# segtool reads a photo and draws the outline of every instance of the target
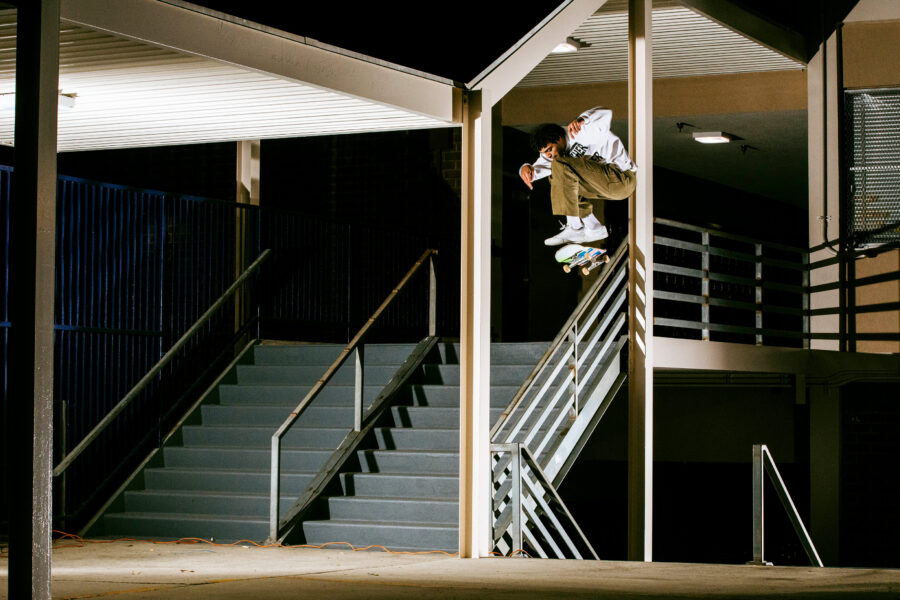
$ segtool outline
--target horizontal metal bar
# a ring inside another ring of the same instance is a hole
[[[808,313],[800,308],[793,308],[763,304],[759,304],[722,299],[714,297],[706,297],[698,295],[666,291],[654,289],[654,299],[668,300],[694,304],[738,308],[750,310],[795,315],[803,315]]]
[[[760,243],[760,241],[755,239],[735,234],[731,234],[708,228],[701,227],[661,218],[654,218],[654,223],[699,233],[708,233],[711,235],[725,239],[754,244]],[[806,254],[808,250],[800,248],[771,242],[763,242],[764,247],[802,254]]]
[[[54,324],[54,331],[62,331],[86,333],[96,334],[117,335],[127,335],[139,337],[158,337],[163,335],[163,331],[159,330],[138,330],[116,329],[66,325]]]
[[[53,470],[53,474],[56,478],[63,473],[68,467],[84,450],[138,395],[177,354],[180,350],[204,325],[215,313],[265,261],[271,255],[271,250],[266,249],[260,255],[210,307],[183,335],[172,347],[119,402],[88,434]]]
[[[852,311],[847,309],[843,309],[839,307],[832,307],[810,310],[808,314],[811,316],[818,316],[836,314],[842,314],[852,312],[857,314],[861,314],[877,312],[884,312],[900,310],[900,302],[883,303],[866,305],[858,305],[853,307]]]
[[[659,236],[654,236],[654,243],[664,246],[677,248],[691,251],[741,260],[750,263],[760,263],[772,266],[799,271],[807,270],[805,264],[799,264],[781,260],[762,257],[747,253],[720,248],[713,246],[706,246],[702,244],[694,242],[690,242]]]
[[[891,271],[891,272],[855,279],[849,286],[857,288],[869,285],[900,280],[900,271]],[[814,293],[838,289],[841,287],[841,283],[838,281],[812,286],[808,289],[810,293]]]
[[[807,290],[801,285],[781,284],[734,276],[713,272],[708,272],[698,269],[665,264],[657,262],[654,265],[654,271],[702,279],[707,277],[711,280],[744,285],[751,287],[760,287],[767,289],[776,290],[801,294]]]
[[[735,333],[758,334],[769,336],[797,338],[805,338],[810,335],[802,332],[777,330],[751,327],[699,322],[695,321],[668,318],[654,317],[654,325],[700,330],[705,329],[715,331]]]

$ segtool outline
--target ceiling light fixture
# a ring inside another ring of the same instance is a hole
[[[0,93],[0,109],[15,110],[16,98],[15,92],[6,92],[4,93]],[[73,93],[64,93],[60,90],[58,93],[58,107],[74,108],[76,100],[77,94]]]
[[[590,46],[590,44],[569,36],[566,41],[557,45],[551,52],[556,54],[567,53],[573,53],[583,48]]]
[[[719,131],[713,132],[693,132],[692,135],[695,141],[706,144],[712,144],[727,143],[737,138],[734,135]]]

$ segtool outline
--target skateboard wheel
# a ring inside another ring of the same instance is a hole
[[[563,265],[563,269],[565,273],[570,273],[571,271],[571,267],[568,265]]]
[[[587,266],[581,268],[583,275],[585,275],[586,276],[590,274],[590,270],[589,267],[585,267]]]

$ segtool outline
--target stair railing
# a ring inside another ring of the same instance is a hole
[[[270,506],[269,541],[278,541],[299,519],[317,493],[312,493],[327,482],[323,478],[332,472],[338,458],[347,454],[358,444],[361,434],[373,422],[376,410],[384,407],[387,396],[382,392],[367,414],[363,414],[364,368],[364,340],[378,319],[425,262],[429,260],[429,281],[428,336],[424,343],[430,340],[432,348],[436,331],[436,277],[433,259],[438,250],[430,249],[425,251],[343,350],[303,399],[271,437]],[[285,521],[281,522],[279,512],[280,490],[280,455],[282,439],[321,392],[352,353],[355,358],[354,398],[354,420],[351,432],[291,511]],[[397,373],[404,373],[399,379],[396,374],[386,389],[397,387],[401,379],[405,380],[410,374],[410,360]],[[421,343],[414,355],[424,351]]]
[[[756,444],[753,449],[753,559],[749,564],[772,566],[764,558],[764,477],[763,472],[767,473],[783,506],[787,512],[794,529],[797,534],[812,565],[823,568],[823,564],[808,532],[795,506],[771,454],[766,445]]]
[[[179,352],[204,326],[228,300],[233,295],[240,290],[248,280],[270,256],[272,250],[266,249],[260,255],[183,335],[172,347],[130,390],[83,439],[67,454],[53,470],[53,476],[57,477],[63,474],[74,461],[114,420],[151,383],[167,364],[175,358]]]
[[[626,378],[620,356],[627,342],[627,240],[625,240],[576,308],[491,431],[491,447],[493,482],[492,514],[494,526],[494,544],[501,552],[521,550],[516,544],[522,536],[539,555],[545,552],[539,540],[543,539],[557,558],[573,557],[571,550],[563,552],[563,546],[549,543],[549,531],[559,529],[554,521],[569,521],[569,529],[578,530],[566,509],[551,519],[543,504],[563,507],[556,490]],[[519,453],[511,450],[512,445],[521,445],[531,458],[535,468],[518,468],[512,465]],[[526,507],[515,514],[513,507]]]

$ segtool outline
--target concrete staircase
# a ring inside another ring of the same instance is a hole
[[[232,370],[207,400],[118,497],[88,533],[94,536],[172,538],[197,537],[227,541],[246,539],[261,541],[268,535],[271,436],[339,354],[343,345],[268,345],[256,345],[249,356]],[[303,491],[352,426],[353,386],[354,376],[353,363],[350,359],[282,441],[281,511],[286,511]],[[365,377],[365,400],[368,407],[415,346],[411,345],[367,345]]]
[[[398,550],[433,550],[456,551],[458,543],[459,395],[458,345],[440,344],[439,353],[424,365],[417,379],[405,386],[398,406],[394,406],[375,430],[367,449],[358,451],[356,461],[341,473],[339,493],[321,499],[315,510],[318,514],[304,521],[290,540],[315,545],[343,541],[359,546],[379,545]],[[529,344],[491,344],[491,418],[493,423],[508,404],[547,348],[547,343]]]
[[[239,364],[195,414],[136,477],[89,532],[93,536],[166,538],[198,537],[226,541],[246,539],[261,541],[268,536],[270,437],[342,350],[337,345],[258,345],[243,365]],[[458,495],[459,369],[457,344],[441,344],[402,390],[395,406],[385,413],[367,443],[346,466],[335,486],[287,541],[319,545],[343,540],[358,547],[376,544],[397,550],[457,550]],[[280,512],[285,515],[352,426],[353,369],[349,360],[283,440]],[[548,344],[492,344],[491,419],[499,416],[546,349]],[[365,401],[368,406],[411,352],[415,345],[366,345]]]

